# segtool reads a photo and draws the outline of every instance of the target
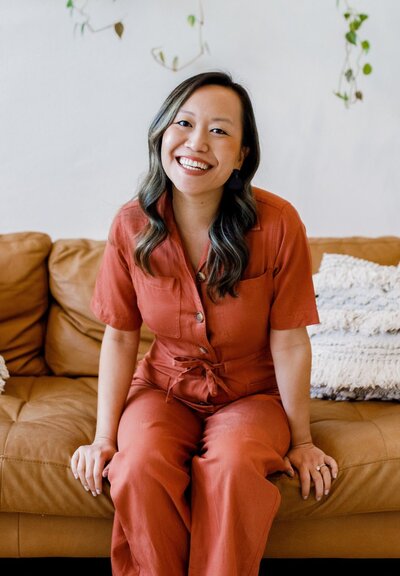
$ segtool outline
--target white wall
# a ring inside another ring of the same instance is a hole
[[[204,36],[211,51],[189,67],[175,73],[161,67],[151,58],[151,48],[162,44],[167,55],[180,54],[183,59],[196,54],[196,34],[186,23],[186,14],[198,12],[195,0],[90,0],[87,5],[94,25],[99,27],[122,18],[126,29],[121,40],[112,30],[74,35],[74,22],[65,6],[67,0],[0,0],[0,233],[29,230],[47,231],[53,239],[69,237],[105,238],[114,213],[120,205],[135,194],[137,183],[147,168],[147,128],[153,116],[169,91],[187,76],[214,68],[226,70],[246,86],[252,96],[258,120],[263,154],[262,163],[254,183],[289,199],[299,209],[310,235],[400,235],[400,92],[398,23],[400,19],[399,0],[351,0],[352,4],[371,16],[362,28],[371,45],[370,60],[375,70],[371,76],[360,79],[365,101],[347,110],[334,95],[344,55],[344,20],[334,0],[203,0],[205,17]]]

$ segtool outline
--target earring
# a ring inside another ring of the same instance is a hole
[[[243,189],[243,182],[241,178],[240,177],[240,172],[238,169],[234,169],[230,177],[227,182],[227,186],[230,190],[235,191],[239,191]]]

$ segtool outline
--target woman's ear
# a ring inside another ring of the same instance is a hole
[[[245,159],[248,155],[250,151],[250,148],[242,145],[239,157],[239,169],[241,168],[243,163]]]

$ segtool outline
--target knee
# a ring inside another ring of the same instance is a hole
[[[203,459],[211,464],[216,463],[223,474],[238,471],[242,472],[247,466],[252,466],[253,456],[252,440],[235,434],[227,434],[218,438],[211,443],[203,455]]]
[[[167,479],[183,468],[178,455],[174,446],[160,438],[154,439],[144,437],[133,442],[128,446],[125,445],[123,450],[116,453],[113,459],[110,470],[110,480],[111,484],[142,486],[148,486],[163,479]]]

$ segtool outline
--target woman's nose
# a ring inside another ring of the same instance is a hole
[[[204,130],[199,129],[195,129],[197,130],[192,130],[186,141],[186,146],[195,151],[200,151],[204,152],[208,150],[208,141],[207,134]]]

